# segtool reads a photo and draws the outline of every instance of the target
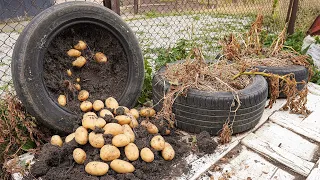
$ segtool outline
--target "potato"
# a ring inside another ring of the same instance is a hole
[[[83,164],[86,159],[86,152],[80,148],[75,148],[77,149],[74,149],[73,153],[73,157],[76,163],[81,164]]]
[[[87,100],[89,96],[89,92],[85,90],[81,90],[78,95],[78,100],[83,101]]]
[[[89,135],[89,141],[90,145],[96,148],[101,148],[103,147],[105,142],[103,136],[104,135],[100,133],[96,134],[95,132],[90,132]]]
[[[117,107],[116,110],[115,108],[113,113],[116,115],[123,115],[127,113],[129,113],[129,109],[127,107],[123,106],[121,106]]]
[[[95,100],[93,104],[93,108],[95,111],[99,111],[104,108],[104,104],[101,100],[97,100],[96,101]]]
[[[93,112],[87,112],[83,115],[83,119],[88,117],[89,118],[96,119],[99,117]]]
[[[81,41],[77,41],[79,42],[73,47],[78,50],[83,50],[87,48],[87,44],[83,41],[79,40]]]
[[[120,150],[116,147],[112,145],[108,144],[106,145],[104,145],[100,150],[100,158],[104,161],[111,161],[120,157]]]
[[[60,136],[58,135],[53,135],[51,138],[50,144],[51,143],[53,145],[57,146],[62,147],[63,143],[63,142]]]
[[[77,58],[77,59],[72,62],[72,65],[79,68],[83,67],[86,63],[87,60],[82,56],[78,57]]]
[[[76,83],[77,84],[74,84],[75,89],[79,91],[81,90],[81,88],[80,84]]]
[[[67,143],[73,140],[75,136],[75,133],[73,133],[69,134],[65,139],[66,144]]]
[[[112,144],[117,147],[123,147],[129,144],[130,143],[130,139],[127,135],[121,134],[119,134],[115,136],[112,138]]]
[[[162,151],[161,154],[162,152],[162,156],[165,160],[170,161],[174,158],[175,154],[175,152],[173,148],[169,143],[165,142],[165,147]]]
[[[106,55],[100,52],[97,52],[94,57],[95,60],[99,63],[106,63],[107,62],[107,58]]]
[[[80,78],[76,78],[76,82],[80,83],[78,82],[80,82]]]
[[[106,174],[107,174],[107,173],[109,169],[109,167],[107,163],[95,161],[91,161],[93,162],[89,162],[85,167],[85,171],[89,174],[95,176],[102,176]]]
[[[136,128],[139,124],[137,120],[134,116],[129,113],[126,115],[128,116],[132,119],[131,120],[130,124],[129,124],[131,128]]]
[[[78,144],[83,145],[85,145],[88,141],[88,133],[87,129],[81,126],[77,128],[75,132],[75,140]]]
[[[71,49],[67,52],[68,56],[73,57],[79,57],[81,54],[81,52],[75,49]]]
[[[70,69],[67,70],[67,74],[70,78],[72,75],[72,73]]]
[[[151,117],[155,115],[156,113],[156,111],[154,109],[150,108],[144,108],[140,110],[140,116],[145,117]]]
[[[100,112],[100,117],[106,117],[104,116],[109,115],[113,117],[115,116],[110,112],[110,111],[106,109],[102,109]]]
[[[67,104],[67,100],[65,95],[59,95],[58,100],[59,105],[64,106]]]
[[[115,172],[120,173],[131,173],[135,170],[134,166],[130,163],[126,161],[117,159],[113,160],[110,164],[110,166]]]
[[[114,136],[121,134],[123,134],[123,127],[120,125],[116,123],[110,123],[106,124],[103,128],[105,130],[104,134],[110,134]]]
[[[137,120],[139,118],[139,114],[138,110],[134,109],[130,109],[129,113],[130,112]]]
[[[119,115],[114,118],[119,121],[117,122],[121,125],[126,124],[130,124],[131,120],[131,118],[129,116],[125,115]]]
[[[150,144],[152,148],[158,151],[160,151],[164,149],[165,147],[165,142],[164,138],[160,135],[156,135],[158,136],[155,136],[151,139]]]
[[[124,149],[126,157],[129,159],[127,160],[133,161],[137,160],[139,157],[139,150],[137,146],[133,143],[129,143],[126,147],[125,145],[125,149]]]
[[[127,124],[122,125],[123,127],[123,131],[124,133],[123,134],[129,137],[130,141],[130,142],[134,142],[135,138],[135,135],[133,131],[129,125]]]
[[[102,128],[106,125],[106,121],[102,118],[98,118],[95,123],[95,126],[101,128]]]
[[[148,132],[151,134],[157,134],[159,132],[157,127],[155,125],[148,121],[144,120],[141,122],[142,127],[143,126],[146,127]]]
[[[110,97],[106,99],[105,102],[106,107],[110,109],[116,109],[119,105],[117,101],[117,100],[112,97]]]
[[[154,159],[154,153],[148,148],[143,148],[140,153],[141,159],[146,162],[150,162],[149,163],[153,161]]]
[[[91,111],[92,109],[92,103],[88,101],[83,101],[80,105],[80,109],[84,112]]]
[[[95,122],[97,118],[87,117],[86,117],[82,119],[82,125],[84,128],[94,130],[95,126]]]

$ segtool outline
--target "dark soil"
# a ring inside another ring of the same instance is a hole
[[[202,132],[196,136],[197,141],[197,145],[199,152],[203,152],[207,154],[212,153],[213,153],[218,145],[211,137],[209,133],[209,132],[204,131]]]
[[[55,37],[50,44],[47,51],[44,56],[44,63],[43,76],[44,82],[52,99],[56,102],[59,94],[66,94],[68,99],[66,107],[69,110],[77,114],[80,114],[79,102],[77,99],[78,91],[71,91],[62,83],[67,79],[71,84],[76,83],[76,78],[80,78],[81,89],[87,90],[90,94],[88,101],[92,101],[99,99],[103,101],[107,98],[111,96],[119,100],[127,83],[128,61],[122,46],[115,36],[105,29],[92,24],[78,24],[64,30]],[[86,41],[88,48],[82,51],[82,55],[87,59],[87,63],[81,68],[72,67],[72,63],[76,58],[67,56],[67,51],[77,44],[79,40]],[[102,52],[107,55],[108,61],[106,64],[100,64],[94,61],[93,56],[94,52]],[[72,73],[71,78],[67,74],[67,69],[71,69]]]

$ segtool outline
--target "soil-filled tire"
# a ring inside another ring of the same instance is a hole
[[[255,76],[252,83],[242,90],[238,92],[241,103],[240,107],[236,113],[233,112],[237,106],[237,102],[235,101],[232,92],[214,92],[202,91],[194,89],[189,89],[186,96],[178,96],[175,101],[172,108],[175,116],[176,127],[187,132],[198,133],[202,131],[207,131],[212,135],[217,135],[228,118],[229,116],[231,122],[235,116],[233,127],[233,133],[236,134],[253,128],[259,121],[265,108],[268,92],[268,88],[266,80],[261,76]],[[164,96],[170,86],[169,82],[161,75],[165,70],[163,66],[155,75],[153,79],[153,102],[157,111],[161,110]]]
[[[144,66],[142,53],[137,40],[133,32],[125,22],[116,14],[105,7],[98,4],[86,2],[68,2],[53,6],[45,10],[32,19],[20,35],[15,45],[12,62],[12,73],[14,86],[18,96],[28,111],[34,116],[43,124],[59,133],[69,133],[73,131],[75,126],[79,125],[79,114],[70,111],[58,105],[57,99],[50,96],[46,87],[43,81],[43,57],[52,39],[60,32],[73,25],[86,23],[101,27],[112,34],[119,41],[125,52],[125,57],[128,62],[128,71],[122,73],[128,73],[125,87],[122,88],[122,96],[118,100],[121,105],[129,107],[134,106],[140,94],[142,88],[144,76]]]
[[[258,68],[260,72],[266,72],[280,75],[282,76],[288,74],[293,73],[297,82],[300,82],[305,81],[307,84],[308,80],[308,69],[303,66],[295,65],[291,65],[293,66],[282,67],[278,67],[260,66],[255,67]],[[306,84],[297,84],[297,88],[299,91],[303,89],[305,85]],[[286,98],[286,96],[282,91],[279,95],[279,98]],[[269,81],[268,82],[269,84]]]

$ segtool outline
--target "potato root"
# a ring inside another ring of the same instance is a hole
[[[145,117],[151,117],[155,115],[156,113],[156,111],[152,108],[144,108],[140,110],[140,116]]]
[[[85,171],[89,174],[95,176],[102,176],[106,174],[108,172],[109,168],[108,164],[103,162],[93,161],[91,162],[89,162],[85,167]]]
[[[154,159],[154,154],[150,149],[146,147],[147,148],[143,148],[140,153],[141,159],[144,161],[149,163],[153,161]]]
[[[127,135],[121,134],[119,134],[115,136],[112,138],[112,144],[117,147],[123,147],[129,144],[130,143],[130,139]]]
[[[107,124],[103,127],[103,128],[105,132],[103,133],[106,134],[110,134],[114,136],[121,134],[123,134],[123,127],[120,125],[116,123],[109,123]]]
[[[78,99],[79,101],[83,101],[87,100],[89,96],[89,92],[85,90],[81,90],[78,95]]]
[[[137,160],[139,157],[139,150],[137,146],[133,143],[129,143],[124,149],[126,157],[129,159],[127,160],[133,161]]]
[[[100,133],[96,134],[95,132],[90,132],[89,135],[89,141],[90,145],[96,148],[101,148],[103,147],[105,142],[103,136],[104,135]]]
[[[88,61],[82,56],[78,56],[80,57],[76,57],[78,58],[72,62],[72,65],[78,68],[79,68],[83,67],[86,63]]]
[[[73,57],[79,57],[81,54],[82,53],[78,50],[74,49],[71,49],[67,52],[68,56]]]
[[[173,148],[169,143],[165,142],[165,147],[162,151],[161,153],[163,158],[168,161],[170,161],[174,158],[175,154],[175,152]]]
[[[75,133],[73,133],[69,134],[65,139],[66,144],[67,143],[73,140],[75,136]]]
[[[112,97],[110,97],[106,99],[105,102],[106,107],[110,109],[116,109],[119,105],[116,99]]]
[[[100,158],[104,161],[111,161],[120,157],[120,150],[116,147],[112,145],[108,144],[106,145],[104,145],[100,150]]]
[[[110,166],[115,172],[120,173],[130,173],[134,172],[135,168],[134,167],[131,163],[128,162],[123,160],[116,159],[114,160],[110,163]]]
[[[129,137],[131,143],[133,143],[135,140],[135,135],[133,131],[129,125],[127,124],[122,125],[123,127],[123,134]]]
[[[155,136],[151,139],[150,144],[152,148],[158,151],[160,151],[164,149],[165,147],[165,142],[164,138],[160,135],[156,135],[158,136]]]
[[[67,102],[66,96],[64,95],[59,95],[58,100],[59,105],[64,106],[66,106]]]
[[[79,40],[81,41],[77,41],[79,42],[73,47],[78,50],[83,50],[87,48],[87,44],[83,41]]]
[[[83,112],[87,112],[92,110],[92,103],[88,101],[84,101],[80,104],[80,108]]]
[[[107,58],[106,55],[100,52],[97,52],[94,57],[95,60],[99,63],[106,63],[107,62]]]
[[[95,111],[99,111],[104,108],[104,104],[101,100],[97,100],[96,101],[95,100],[93,104],[93,108]]]
[[[75,148],[77,149],[74,149],[73,153],[73,157],[76,163],[81,164],[83,164],[85,162],[86,158],[86,152],[80,148]]]
[[[125,115],[119,115],[114,118],[117,120],[119,121],[117,122],[121,125],[128,124],[130,124],[131,120],[131,118],[129,116]]]
[[[50,144],[51,143],[53,145],[57,146],[62,147],[63,143],[63,142],[60,136],[58,135],[53,135],[51,138]]]
[[[88,141],[88,133],[87,129],[81,126],[77,128],[75,132],[75,140],[78,144],[83,145],[85,145]]]

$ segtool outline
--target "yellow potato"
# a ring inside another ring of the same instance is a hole
[[[116,109],[119,105],[117,101],[117,100],[112,97],[110,97],[106,99],[105,102],[106,107],[112,109]]]
[[[155,115],[156,111],[152,108],[144,108],[140,110],[140,116],[145,117],[151,117]]]
[[[104,161],[111,161],[120,157],[120,150],[116,147],[112,145],[108,144],[106,145],[104,145],[100,150],[100,158]]]
[[[152,162],[154,159],[154,153],[148,148],[143,148],[140,153],[141,159],[146,162]]]
[[[78,57],[77,58],[77,59],[72,62],[72,65],[79,68],[83,67],[86,63],[87,60],[82,56]]]
[[[76,82],[80,83],[78,82],[80,82],[80,78],[76,78]]]
[[[165,142],[164,138],[160,135],[156,135],[158,136],[155,136],[151,139],[150,144],[152,148],[158,151],[160,151],[164,149],[165,147]]]
[[[81,90],[81,88],[80,84],[76,83],[77,84],[74,84],[75,89],[79,91]]]
[[[108,164],[103,162],[93,161],[91,162],[89,162],[85,167],[85,171],[89,174],[95,176],[102,176],[106,174],[108,172],[109,168]]]
[[[75,148],[77,149],[74,149],[73,153],[73,157],[76,163],[81,164],[83,164],[85,162],[86,158],[86,152],[80,148]]]
[[[98,118],[95,123],[95,126],[101,128],[102,128],[106,125],[106,121],[102,118]]]
[[[78,144],[83,145],[85,145],[88,141],[88,133],[87,129],[81,126],[77,128],[75,132],[75,140]]]
[[[125,145],[125,149],[124,149],[126,157],[129,159],[127,160],[133,161],[137,160],[139,157],[139,150],[137,146],[133,143],[129,143],[126,147]]]
[[[139,118],[139,111],[138,110],[133,108],[132,110],[131,108],[129,112],[137,119]]]
[[[103,136],[104,135],[100,133],[96,134],[95,132],[90,132],[89,135],[89,141],[90,145],[96,148],[101,148],[103,147],[105,142]]]
[[[148,121],[144,120],[141,122],[142,127],[143,126],[146,127],[148,132],[151,134],[157,134],[159,132],[157,127],[155,125]]]
[[[131,120],[130,124],[129,124],[131,128],[137,128],[135,127],[139,126],[139,124],[137,120],[132,114],[128,113],[127,116],[128,116],[132,119]]]
[[[84,112],[83,119],[85,118],[89,118],[96,119],[99,117],[93,112],[86,112],[85,114]]]
[[[127,124],[122,125],[123,127],[123,134],[129,137],[130,141],[130,142],[134,142],[135,139],[135,135],[133,131],[129,125]]]
[[[94,57],[95,60],[99,63],[106,63],[107,62],[107,58],[106,55],[100,52],[97,52]]]
[[[105,130],[104,134],[110,134],[114,136],[118,135],[119,134],[123,134],[123,127],[120,125],[116,123],[110,123],[106,124],[103,128]]]
[[[131,118],[129,116],[125,115],[119,115],[114,118],[119,121],[117,122],[121,125],[126,124],[130,124],[131,120]]]
[[[65,139],[66,144],[67,143],[73,140],[75,136],[75,133],[73,133],[69,134]]]
[[[70,69],[67,70],[67,74],[70,78],[72,75],[72,73]]]
[[[130,173],[134,172],[135,169],[133,165],[130,163],[129,162],[117,159],[113,160],[110,164],[110,166],[115,172],[120,173]]]
[[[83,50],[87,48],[87,44],[83,41],[79,40],[81,41],[77,41],[79,42],[73,47],[78,50]]]
[[[109,115],[113,117],[115,116],[110,112],[110,111],[106,109],[102,109],[100,112],[100,117],[106,117],[104,116]]]
[[[73,57],[79,57],[81,54],[81,52],[75,49],[71,49],[67,52],[68,56]]]
[[[65,95],[59,95],[58,100],[59,105],[64,106],[67,104],[67,100]]]
[[[112,138],[112,144],[117,147],[123,147],[129,144],[130,142],[130,138],[127,136],[123,134],[119,134],[115,136]]]
[[[60,136],[58,135],[53,135],[51,138],[50,144],[51,143],[53,145],[57,146],[62,147],[63,143],[63,142]]]
[[[95,126],[95,124],[96,118],[86,117],[87,118],[83,118],[82,121],[82,125],[84,128],[94,130]]]
[[[97,100],[96,101],[95,100],[93,104],[93,108],[95,111],[99,111],[104,108],[104,104],[101,100]]]
[[[83,101],[87,100],[89,96],[89,92],[85,90],[81,90],[78,95],[78,100]]]
[[[80,108],[83,112],[87,112],[92,110],[92,103],[88,101],[84,101],[80,104]]]
[[[114,110],[114,114],[117,115],[123,115],[130,112],[128,108],[124,106],[120,106],[115,109]]]
[[[162,152],[162,156],[165,160],[170,161],[174,158],[175,154],[175,152],[173,148],[169,143],[165,142],[165,147],[162,151],[161,154]]]

